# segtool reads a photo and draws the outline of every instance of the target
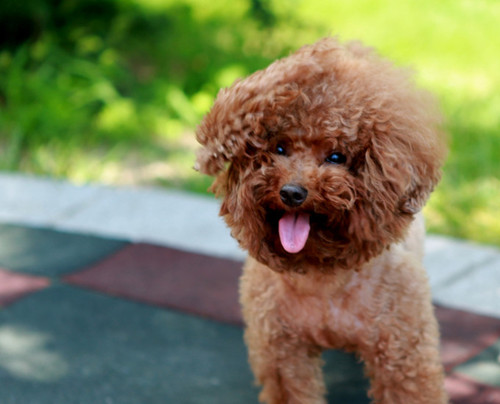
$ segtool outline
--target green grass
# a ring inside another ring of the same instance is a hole
[[[4,0],[0,6],[0,169],[61,177],[77,182],[97,181],[116,184],[153,184],[204,193],[210,180],[192,171],[195,149],[194,128],[209,108],[218,89],[305,44],[329,34],[340,34],[341,39],[361,39],[401,65],[414,67],[418,84],[435,92],[442,106],[450,139],[450,152],[442,182],[433,195],[425,211],[431,231],[500,246],[500,72],[498,60],[500,45],[500,3],[496,0],[425,0],[417,1],[381,0],[231,0],[88,0],[77,2],[66,0],[30,0],[21,4],[13,0]],[[20,36],[18,26],[24,26],[25,37]]]

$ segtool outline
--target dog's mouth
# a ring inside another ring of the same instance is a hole
[[[294,254],[300,252],[304,247],[308,239],[311,226],[310,225],[310,214],[305,212],[285,212],[278,222],[278,229],[280,241],[283,248],[286,252]]]
[[[325,270],[342,266],[347,267],[347,259],[353,255],[352,242],[345,230],[348,226],[349,219],[348,215],[340,213],[336,214],[326,210],[293,209],[292,210],[268,207],[265,212],[265,228],[260,245],[267,247],[261,250],[265,255],[257,254],[267,266],[270,259],[275,259],[279,261],[273,261],[272,268],[279,268],[289,270],[303,271],[312,265]],[[266,255],[267,251],[271,255]]]
[[[300,210],[295,210],[289,211],[269,209],[266,214],[266,222],[268,225],[268,232],[265,238],[268,245],[273,246],[274,251],[279,253],[279,251],[290,254],[296,254],[303,251],[307,246],[308,240],[315,234],[322,229],[327,221],[327,216],[310,211]]]

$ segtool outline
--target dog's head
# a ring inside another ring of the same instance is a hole
[[[306,271],[310,266],[327,271],[339,268],[356,268],[402,237],[413,217],[422,207],[439,178],[445,151],[444,143],[438,130],[439,120],[433,101],[427,94],[414,89],[408,73],[396,68],[357,43],[341,47],[335,39],[328,38],[306,47],[220,92],[212,108],[197,130],[197,139],[204,146],[198,153],[196,166],[202,173],[217,176],[211,189],[223,199],[221,212],[237,240],[252,256],[276,270]]]

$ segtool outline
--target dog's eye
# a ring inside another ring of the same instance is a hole
[[[335,152],[326,157],[325,161],[332,164],[343,164],[345,163],[347,159],[345,155],[341,153],[337,152]]]
[[[281,145],[277,145],[276,150],[275,150],[278,155],[286,156],[287,153],[286,152],[285,148]]]

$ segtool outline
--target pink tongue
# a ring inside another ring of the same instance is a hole
[[[281,244],[286,251],[290,253],[297,253],[303,249],[306,243],[310,229],[309,214],[303,213],[285,213],[279,222],[279,233]]]

